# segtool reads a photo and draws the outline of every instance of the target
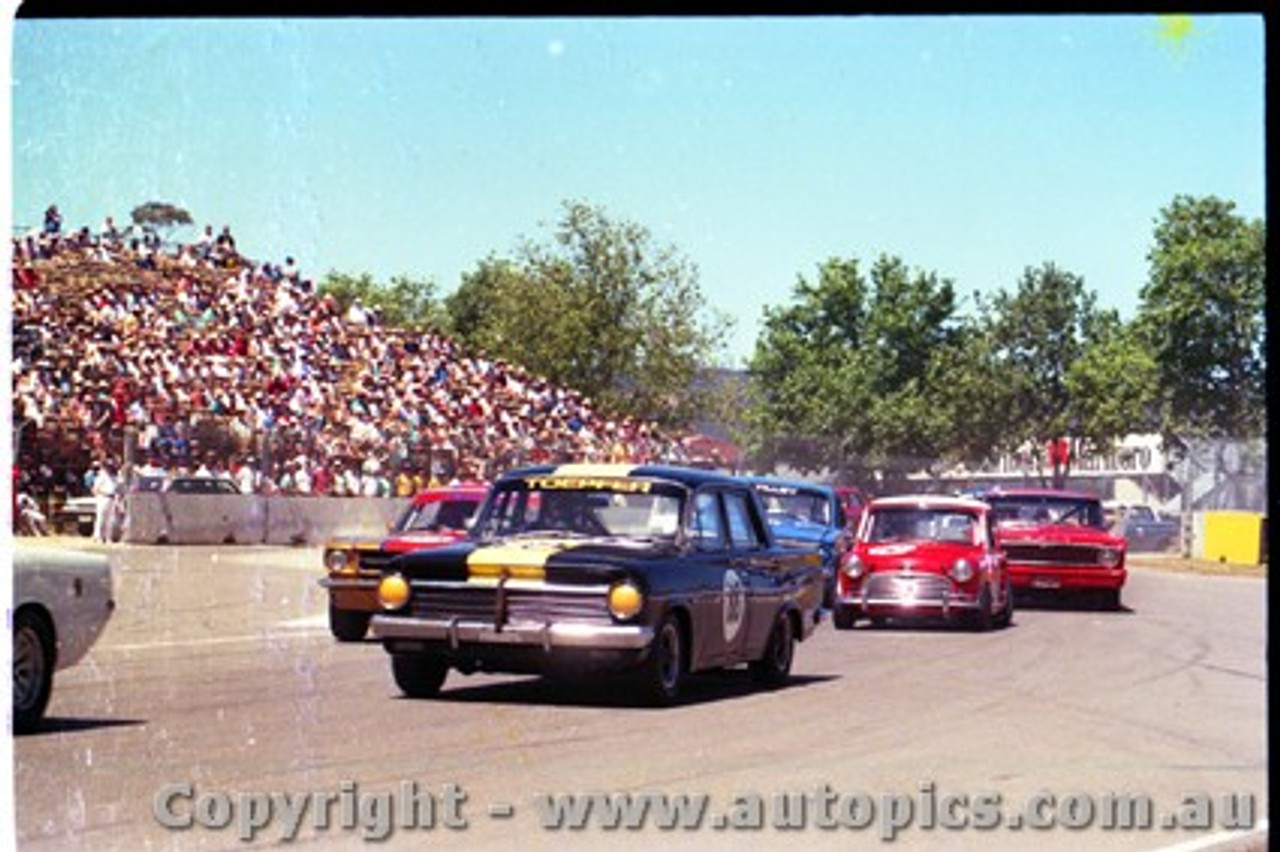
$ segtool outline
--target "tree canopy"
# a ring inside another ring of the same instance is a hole
[[[550,243],[525,240],[512,258],[486,257],[445,301],[451,327],[463,341],[591,397],[606,409],[666,425],[685,425],[705,414],[707,384],[698,380],[721,353],[729,326],[727,317],[709,309],[699,285],[696,267],[672,248],[655,244],[648,230],[634,223],[612,219],[602,208],[581,202],[566,202]]]
[[[1248,221],[1234,213],[1235,204],[1213,197],[1197,198],[1178,196],[1159,215],[1149,256],[1150,278],[1141,291],[1141,304],[1136,322],[1142,343],[1150,349],[1157,366],[1160,395],[1160,423],[1165,434],[1242,437],[1261,435],[1266,417],[1265,299],[1266,295],[1266,235],[1263,221]]]

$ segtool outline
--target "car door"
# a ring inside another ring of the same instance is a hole
[[[745,636],[747,579],[741,568],[734,565],[729,539],[729,532],[719,487],[703,487],[694,494],[690,530],[691,547],[687,557],[690,608],[693,625],[693,668],[727,665],[735,661]]]
[[[762,515],[756,509],[757,503],[747,489],[726,489],[722,494],[728,533],[731,570],[739,576],[743,584],[743,609],[741,625],[729,650],[738,661],[756,659],[762,654],[775,618],[783,602],[792,579],[780,556],[771,546]]]

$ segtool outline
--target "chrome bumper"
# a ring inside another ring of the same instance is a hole
[[[457,619],[442,621],[382,614],[373,616],[371,623],[373,634],[377,639],[400,639],[447,642],[455,650],[461,643],[540,647],[547,651],[560,647],[614,650],[638,650],[650,645],[655,634],[652,627],[564,623],[508,623],[498,627],[491,622]]]
[[[324,588],[334,590],[376,590],[381,578],[337,577],[327,576],[318,580],[319,585]]]

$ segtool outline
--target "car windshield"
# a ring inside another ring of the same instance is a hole
[[[1020,523],[1047,524],[1099,528],[1106,528],[1100,501],[1083,498],[1052,496],[988,495],[985,499],[993,507],[997,523]]]
[[[830,515],[830,503],[822,494],[795,490],[763,488],[757,488],[764,505],[770,524],[801,521],[830,526],[832,522]]]
[[[495,489],[489,504],[477,524],[476,534],[484,538],[509,535],[606,536],[652,539],[674,539],[679,529],[686,493],[682,487],[675,484],[623,477],[533,477],[501,483]]]
[[[929,541],[955,543],[975,543],[976,516],[968,512],[950,509],[933,509],[913,507],[881,507],[873,510],[867,530],[867,542],[880,543],[914,541]]]
[[[479,507],[480,503],[479,497],[472,499],[452,499],[438,500],[410,506],[394,527],[397,532],[454,530],[460,531],[466,529],[468,523]]]

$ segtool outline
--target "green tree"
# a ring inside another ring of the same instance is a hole
[[[171,203],[151,201],[135,207],[131,212],[131,219],[134,224],[146,230],[157,231],[163,231],[166,238],[174,228],[193,224],[193,219],[188,211]]]
[[[670,426],[684,426],[703,413],[702,375],[722,351],[730,320],[709,310],[698,284],[696,269],[672,248],[655,245],[648,231],[640,225],[612,219],[603,209],[580,202],[566,202],[550,244],[523,241],[515,260],[485,259],[446,302],[452,327],[462,340],[590,397],[605,409]]]
[[[403,276],[393,277],[388,285],[380,285],[367,273],[355,276],[330,271],[317,287],[319,294],[330,296],[335,300],[340,312],[344,312],[358,299],[365,307],[376,308],[385,324],[395,328],[443,330],[447,324],[445,309],[436,295],[436,288],[433,282],[416,280]]]
[[[900,476],[937,457],[944,448],[941,442],[948,433],[948,420],[942,397],[928,380],[938,354],[955,345],[959,331],[953,285],[932,273],[912,272],[897,258],[884,256],[873,265],[868,278],[861,273],[857,259],[831,259],[819,266],[817,282],[798,279],[789,305],[765,309],[764,328],[748,368],[750,400],[743,439],[756,465],[770,469],[783,462],[804,471],[833,470],[840,479],[861,481],[874,469]]]
[[[1094,293],[1085,289],[1083,279],[1048,262],[1036,269],[1027,268],[1014,293],[999,290],[993,298],[990,311],[992,339],[998,342],[997,355],[1007,387],[1011,390],[1009,415],[1015,430],[1009,437],[1016,443],[1030,442],[1040,452],[1051,441],[1077,435],[1083,414],[1071,396],[1067,380],[1068,374],[1105,322]],[[1060,485],[1071,469],[1070,462],[1053,465],[1054,483]]]
[[[1072,403],[1076,437],[1084,441],[1090,449],[1105,453],[1117,439],[1132,433],[1146,433],[1158,431],[1159,372],[1152,353],[1139,334],[1136,325],[1122,323],[1113,310],[1101,313],[1091,338],[1079,357],[1068,368],[1063,384]]]
[[[1266,234],[1263,220],[1249,221],[1235,213],[1235,204],[1214,197],[1196,198],[1180,196],[1160,212],[1149,257],[1149,280],[1142,289],[1137,319],[1141,334],[1158,366],[1163,432],[1171,434],[1245,438],[1259,436],[1265,427],[1266,409],[1265,301],[1266,291]]]

